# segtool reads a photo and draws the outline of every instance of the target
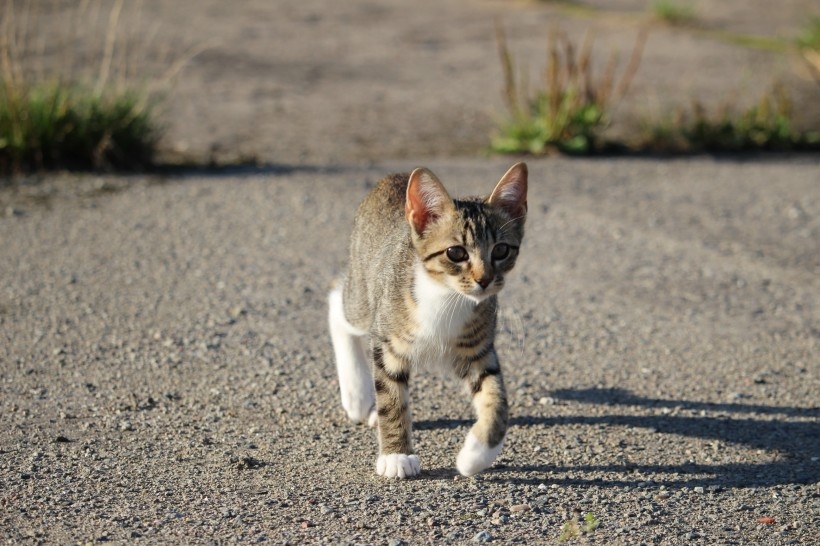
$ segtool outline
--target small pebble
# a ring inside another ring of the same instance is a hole
[[[488,542],[492,540],[492,536],[489,532],[485,530],[486,531],[481,531],[475,535],[471,541],[479,543],[484,543]]]

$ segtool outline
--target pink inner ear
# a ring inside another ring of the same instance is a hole
[[[510,182],[501,188],[497,197],[502,206],[512,212],[526,212],[526,197],[523,192],[521,187],[517,183]]]
[[[406,217],[418,234],[422,234],[431,216],[429,210],[426,208],[425,203],[418,191],[418,184],[411,184],[408,188],[406,207]]]
[[[411,172],[407,190],[405,210],[405,215],[408,221],[418,234],[422,234],[430,222],[435,220],[444,213],[448,206],[453,205],[446,191],[433,173],[426,169],[420,168]]]
[[[526,215],[527,209],[527,166],[523,163],[519,163],[510,168],[495,188],[489,200],[491,204],[501,207],[510,215],[517,218]]]

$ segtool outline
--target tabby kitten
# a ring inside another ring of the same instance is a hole
[[[410,374],[419,363],[444,364],[463,380],[471,396],[477,417],[455,462],[461,475],[471,476],[489,467],[501,451],[508,420],[507,398],[494,343],[498,294],[504,284],[505,276],[514,266],[523,237],[527,203],[527,166],[520,162],[509,169],[488,197],[453,200],[433,173],[421,167],[408,174],[394,174],[382,179],[358,208],[350,244],[349,268],[342,287],[338,285],[329,294],[329,321],[344,409],[352,420],[378,426],[380,453],[375,467],[379,476],[406,478],[420,473],[420,462],[413,449],[408,389]],[[370,338],[373,366],[367,363],[365,336]]]

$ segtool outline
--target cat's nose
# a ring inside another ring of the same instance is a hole
[[[486,278],[481,278],[476,280],[476,282],[483,288],[481,289],[486,289],[492,281],[492,277],[488,277]]]

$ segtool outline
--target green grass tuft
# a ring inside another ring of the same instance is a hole
[[[599,526],[600,522],[593,513],[586,513],[584,516],[584,524],[582,530],[582,532],[589,534],[596,530]]]
[[[571,540],[581,535],[579,524],[575,520],[571,520],[565,522],[562,527],[561,533],[558,538],[558,543],[562,544]]]
[[[98,94],[78,85],[42,84],[31,87],[0,82],[0,172],[9,173],[24,171],[62,169],[97,170],[103,169],[140,170],[147,168],[152,164],[160,131],[152,118],[150,104],[136,92],[127,92]]]
[[[584,154],[590,152],[594,146],[598,131],[606,125],[605,111],[598,104],[582,100],[576,89],[569,89],[551,98],[547,93],[541,93],[530,103],[527,115],[518,115],[503,124],[491,144],[493,150],[500,153],[528,153],[537,155],[547,153],[552,149],[569,154]]]
[[[518,153],[543,154],[555,151],[570,154],[586,154],[594,151],[601,130],[608,125],[613,105],[625,94],[638,67],[646,37],[646,33],[641,33],[629,63],[619,81],[615,79],[616,58],[612,55],[601,76],[595,78],[592,71],[592,40],[588,34],[578,54],[569,39],[562,33],[553,30],[549,36],[548,62],[544,74],[544,88],[533,94],[529,93],[525,82],[520,81],[502,29],[497,26],[497,39],[505,83],[504,96],[510,115],[499,123],[498,130],[491,140],[491,150],[498,153]]]
[[[784,89],[776,85],[772,92],[766,94],[755,104],[739,113],[724,104],[715,114],[710,114],[702,104],[694,103],[690,111],[680,111],[671,119],[652,125],[647,131],[639,148],[646,151],[679,152],[691,153],[704,152],[796,151],[820,150],[820,134],[816,132],[802,132],[795,129],[792,122],[791,103]]]
[[[570,520],[565,522],[562,527],[561,533],[558,538],[558,543],[565,543],[582,535],[587,535],[592,533],[600,526],[600,522],[593,513],[586,513],[581,524],[575,519]]]
[[[683,3],[677,0],[654,0],[651,5],[651,10],[656,18],[666,23],[673,25],[684,25],[693,24],[697,19],[694,7],[688,3]]]
[[[811,18],[800,35],[797,39],[797,43],[800,48],[820,51],[820,16],[816,16]]]

